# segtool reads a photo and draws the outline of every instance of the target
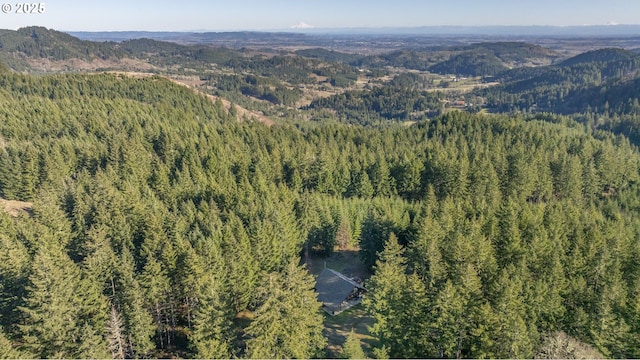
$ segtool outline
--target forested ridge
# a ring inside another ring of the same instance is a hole
[[[483,76],[494,75],[509,68],[522,66],[526,64],[548,64],[562,57],[559,54],[549,49],[536,45],[519,42],[480,42],[472,44],[455,46],[435,46],[405,50],[400,50],[378,55],[358,55],[326,50],[321,48],[298,50],[297,55],[334,62],[346,63],[354,66],[375,67],[396,67],[417,70],[427,70],[438,73],[447,74],[458,74],[466,76]]]
[[[570,118],[553,115],[526,116],[476,115],[456,111],[410,126],[366,127],[338,124],[265,125],[235,119],[222,105],[160,77],[135,78],[104,74],[30,76],[3,71],[0,82],[0,197],[34,202],[32,212],[15,218],[0,212],[0,355],[4,357],[212,357],[305,358],[326,356],[322,320],[312,278],[300,263],[305,243],[316,253],[331,253],[338,240],[360,248],[363,262],[373,269],[364,306],[373,317],[373,350],[366,356],[419,357],[530,357],[547,355],[550,341],[563,332],[610,357],[640,357],[640,330],[639,155],[627,138],[583,127]]]
[[[365,125],[379,125],[392,120],[408,120],[414,117],[421,119],[426,118],[426,114],[434,115],[442,109],[441,99],[445,97],[439,93],[431,93],[406,86],[391,84],[390,86],[380,87],[370,91],[348,91],[341,94],[315,100],[309,105],[308,109],[322,109],[335,111],[336,117],[344,122]]]
[[[638,111],[631,106],[637,102],[636,93],[630,92],[622,96],[617,89],[627,87],[640,75],[640,58],[636,53],[621,49],[609,48],[587,52],[568,59],[556,65],[530,68],[525,67],[506,71],[497,75],[496,79],[502,82],[500,86],[481,90],[479,93],[486,97],[488,105],[500,111],[520,110],[525,111],[547,111],[566,114],[591,112],[600,113],[625,113],[629,110]],[[584,91],[592,92],[591,96],[585,96]]]

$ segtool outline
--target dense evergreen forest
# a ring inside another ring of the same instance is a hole
[[[471,91],[490,100],[489,107],[500,108],[499,99],[516,83],[524,90],[556,82],[593,97],[582,102],[599,101],[583,84],[608,99],[609,111],[569,111],[559,114],[510,108],[504,114],[474,113],[444,108],[445,93],[426,90],[435,85],[421,74],[379,72],[390,81],[316,99],[301,111],[334,112],[327,121],[281,121],[271,126],[238,117],[233,107],[160,76],[139,77],[102,73],[30,75],[0,65],[0,198],[33,203],[31,208],[16,215],[0,211],[0,358],[144,358],[148,357],[247,358],[319,358],[331,356],[313,278],[305,266],[306,252],[324,257],[341,248],[358,249],[362,261],[371,274],[362,306],[373,319],[367,351],[353,331],[342,346],[342,357],[427,358],[640,357],[640,159],[636,114],[613,100],[630,96],[622,89],[637,83],[635,54],[608,49],[552,65],[501,71],[502,85]],[[348,62],[387,61],[397,54],[350,57],[316,49],[300,52],[305,58],[242,56],[227,48],[219,52],[144,40],[118,43],[119,51],[162,51],[198,64],[215,57],[232,73],[201,74],[202,80],[221,94],[246,94],[279,106],[293,106],[304,90],[290,86],[318,66],[315,75],[351,86],[363,75]],[[512,54],[530,51],[530,59],[558,56],[535,46],[491,44],[448,49],[451,60],[480,52],[512,65],[523,59]],[[108,55],[115,44],[90,45]],[[321,57],[338,62],[329,67],[320,66]]]
[[[377,321],[372,331],[387,354],[394,357],[533,357],[548,334],[560,330],[593,345],[611,357],[638,356],[639,231],[638,154],[626,139],[603,133],[590,134],[567,118],[482,116],[457,112],[408,128],[371,129],[338,125],[304,128],[238,123],[208,99],[161,78],[133,79],[111,75],[59,75],[39,77],[4,73],[1,78],[1,194],[5,198],[33,201],[33,213],[14,219],[2,213],[1,251],[3,351],[21,356],[50,357],[147,356],[174,352],[202,357],[323,357],[322,320],[312,291],[313,281],[299,263],[303,243],[309,239],[332,250],[337,223],[350,222],[350,241],[359,242],[364,261],[375,269],[366,306]],[[248,309],[254,315],[247,325],[237,320],[235,314]]]
[[[309,105],[308,109],[322,109],[335,111],[336,117],[343,122],[364,125],[377,125],[394,120],[425,119],[427,115],[438,114],[442,108],[441,99],[445,97],[441,94],[426,92],[393,83],[389,86],[380,87],[369,91],[349,91],[330,97],[315,100]]]

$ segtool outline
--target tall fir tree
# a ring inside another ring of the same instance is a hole
[[[234,351],[231,344],[232,332],[231,325],[235,314],[233,309],[233,293],[229,290],[234,283],[229,280],[230,269],[222,255],[222,250],[213,245],[209,250],[206,261],[194,253],[190,253],[190,261],[186,264],[190,277],[195,305],[193,313],[192,328],[189,338],[190,346],[198,358],[229,358]]]
[[[347,335],[344,343],[342,347],[342,354],[343,358],[348,359],[365,359],[365,354],[362,348],[360,340],[354,330],[352,329]]]
[[[106,315],[104,299],[101,294],[91,294],[91,287],[82,279],[80,270],[56,244],[48,243],[41,247],[35,257],[25,300],[25,306],[20,308],[25,320],[20,327],[27,350],[44,358],[54,357],[77,358],[108,356],[107,347],[103,337]]]
[[[228,291],[222,283],[223,279],[209,274],[209,276],[204,275],[199,291],[198,305],[194,314],[193,327],[193,331],[190,340],[197,353],[197,358],[207,358],[222,359],[231,357],[231,346],[230,342],[231,334],[231,323],[234,315],[231,310],[230,302],[227,298]]]
[[[112,359],[123,359],[127,358],[127,354],[129,353],[128,344],[124,330],[124,324],[121,315],[113,305],[110,312],[109,318],[106,324],[107,340]]]
[[[260,305],[255,312],[255,316],[245,332],[251,337],[247,342],[246,355],[251,358],[300,358],[323,357],[323,350],[327,340],[322,336],[323,327],[323,320],[320,310],[321,304],[313,290],[314,281],[311,275],[303,268],[292,262],[286,266],[282,273],[271,273],[267,275],[262,286]]]
[[[116,300],[119,306],[123,320],[127,343],[127,358],[144,358],[150,355],[155,347],[152,339],[156,331],[156,327],[151,314],[147,307],[143,289],[139,282],[138,277],[135,272],[135,266],[133,256],[125,246],[121,255],[117,269]]]
[[[406,260],[404,256],[404,250],[399,244],[396,235],[391,233],[380,256],[374,268],[374,274],[365,285],[369,292],[363,301],[364,306],[374,319],[374,323],[370,330],[377,339],[381,347],[385,347],[391,357],[425,357],[424,353],[430,351],[424,346],[428,336],[428,319],[424,310],[426,306],[426,292],[423,284],[416,275],[406,276]]]

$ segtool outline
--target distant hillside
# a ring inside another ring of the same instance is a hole
[[[0,30],[0,50],[3,52],[14,52],[21,53],[29,57],[45,57],[60,60],[64,60],[74,58],[87,59],[91,57],[107,57],[115,55],[113,43],[99,43],[81,40],[65,33],[53,30],[49,30],[43,27],[26,27],[16,31],[6,30]]]
[[[457,55],[446,61],[434,65],[428,68],[431,72],[443,74],[458,74],[472,76],[491,76],[508,69],[500,59],[493,54],[486,51],[479,50],[477,51],[470,51]]]
[[[620,81],[608,82],[599,86],[595,86],[588,89],[583,89],[572,91],[564,97],[563,106],[559,108],[567,113],[576,112],[589,112],[619,114],[627,114],[640,115],[640,77],[629,81]]]
[[[124,41],[114,47],[129,56],[147,59],[152,57],[151,62],[158,64],[165,64],[174,63],[177,61],[190,61],[223,64],[236,57],[245,56],[238,51],[222,47],[214,47],[202,45],[195,45],[187,46],[165,41],[161,41],[143,38]]]
[[[352,124],[369,125],[388,122],[390,120],[397,121],[418,120],[441,113],[443,95],[438,92],[419,91],[396,85],[392,82],[390,86],[379,87],[369,91],[351,91],[325,98],[316,99],[309,105],[308,109],[329,110],[335,113],[337,120]]]
[[[142,53],[157,53],[176,54],[181,52],[184,48],[184,46],[178,44],[145,38],[141,38],[139,39],[126,40],[114,46],[115,48],[123,51],[131,55],[138,55]]]
[[[578,64],[591,63],[604,63],[629,60],[637,58],[637,54],[632,51],[618,48],[604,48],[583,53],[563,61],[560,65],[563,66],[570,66]]]
[[[442,74],[457,74],[471,76],[492,76],[514,67],[549,65],[558,59],[560,55],[552,50],[536,45],[518,42],[490,42],[486,43],[480,43],[459,47],[454,47],[449,50],[458,53],[447,60],[441,62],[433,65],[428,68],[429,71]]]
[[[334,62],[352,63],[364,57],[361,55],[353,54],[349,54],[341,52],[326,49],[322,48],[313,48],[311,49],[307,49],[299,50],[295,52],[298,55],[310,58],[317,59]]]
[[[512,66],[525,65],[532,62],[535,65],[548,65],[550,61],[554,61],[562,56],[558,53],[550,49],[537,45],[521,42],[483,42],[466,46],[470,50],[482,49],[488,51],[505,63]]]
[[[45,59],[49,61],[65,61],[75,59],[86,61],[105,60],[104,66],[109,67],[109,61],[117,62],[125,58],[141,60],[155,65],[170,66],[179,63],[185,64],[194,63],[211,63],[222,64],[235,57],[244,56],[241,52],[224,48],[201,45],[192,45],[188,46],[175,43],[148,39],[137,39],[120,42],[96,42],[79,39],[66,33],[40,27],[26,27],[16,31],[8,30],[0,30],[0,61],[15,70],[21,71],[30,69],[30,62],[37,59]]]
[[[443,58],[441,54],[432,51],[408,50],[400,50],[385,54],[373,56],[369,56],[362,59],[357,63],[358,66],[373,67],[380,67],[389,66],[415,70],[426,71],[430,65],[443,60]]]
[[[81,40],[65,33],[40,27],[26,27],[16,31],[8,30],[0,30],[0,61],[12,69],[20,71],[30,70],[29,59],[46,59],[54,61],[60,61],[74,59],[89,61],[93,59],[104,59],[116,57],[117,52],[114,48],[112,43],[99,43]]]
[[[604,103],[608,102],[607,111],[615,109],[627,109],[629,100],[637,93],[629,81],[637,78],[640,73],[640,56],[630,51],[619,49],[602,49],[585,53],[566,60],[558,65],[533,68],[525,68],[515,69],[501,73],[495,78],[503,85],[478,91],[478,95],[485,96],[489,105],[499,111],[523,110],[528,111],[546,111],[564,113],[570,113],[596,110],[605,111]]]

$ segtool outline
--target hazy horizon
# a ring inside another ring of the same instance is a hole
[[[54,2],[44,2],[44,12],[33,14],[16,14],[16,3],[0,12],[1,28],[14,30],[26,26],[42,26],[62,31],[85,31],[90,32],[113,31],[161,31],[192,32],[219,31],[279,31],[284,30],[368,28],[372,29],[389,28],[409,28],[443,26],[472,26],[476,27],[501,26],[545,26],[564,27],[588,25],[640,25],[640,2],[632,0],[583,0],[553,1],[549,0],[523,1],[488,0],[482,1],[458,0],[453,7],[450,2],[434,1],[397,0],[393,2],[378,0],[328,0],[321,2],[282,0],[259,1],[255,0],[233,1],[228,0],[208,1],[198,0],[168,3],[161,3],[145,0],[135,2],[118,0],[99,3],[61,0]]]

